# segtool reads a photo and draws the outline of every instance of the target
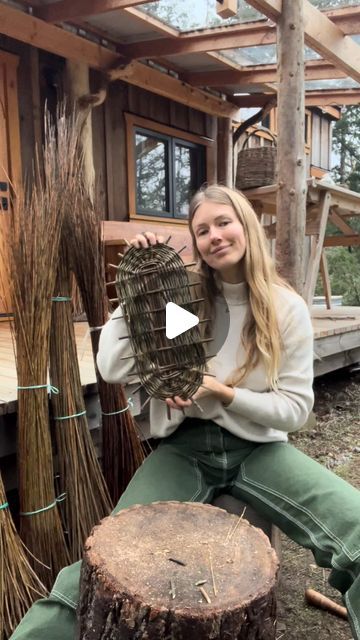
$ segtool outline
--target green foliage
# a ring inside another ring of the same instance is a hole
[[[338,161],[333,170],[334,177],[337,182],[346,184],[353,190],[360,192],[360,108],[357,106],[348,106],[342,113],[341,117],[336,123],[333,130],[333,150],[337,157]]]
[[[335,247],[326,250],[326,254],[331,284],[332,293],[335,295],[343,295],[343,305],[360,306],[360,253],[353,250],[351,252],[345,247]],[[323,295],[321,282],[319,281],[317,286],[316,295]]]

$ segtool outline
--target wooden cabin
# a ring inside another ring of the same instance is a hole
[[[267,125],[279,137],[279,154],[285,154],[281,135],[288,135],[290,152],[304,158],[308,188],[308,219],[305,199],[299,210],[309,242],[307,266],[312,268],[303,275],[310,306],[317,274],[321,268],[330,305],[330,295],[323,250],[328,215],[338,223],[344,244],[360,244],[348,220],[360,214],[359,195],[329,188],[320,180],[331,168],[331,124],[340,117],[341,104],[360,104],[360,70],[357,65],[359,47],[354,40],[333,43],[320,34],[332,29],[344,36],[360,34],[360,6],[320,11],[306,2],[305,40],[322,56],[305,61],[304,72],[308,84],[329,79],[329,86],[303,90],[304,112],[294,110],[291,95],[286,93],[274,61],[251,64],[250,49],[275,48],[277,11],[271,2],[248,1],[248,19],[238,16],[226,21],[213,14],[211,24],[197,24],[189,29],[176,24],[176,2],[170,2],[167,17],[147,1],[100,0],[87,9],[81,0],[48,1],[20,0],[15,7],[0,0],[0,234],[11,214],[9,187],[30,173],[36,145],[42,145],[44,102],[53,114],[63,97],[82,98],[82,104],[98,104],[91,109],[90,145],[109,255],[137,230],[151,227],[172,232],[178,247],[187,235],[187,205],[191,194],[206,180],[233,184],[233,134],[247,118],[247,109],[257,110],[277,102],[258,124]],[[317,359],[315,365],[317,375],[360,360],[360,309],[315,310],[314,321]],[[16,407],[16,374],[4,301],[0,311],[0,415],[6,416],[9,425]],[[284,227],[275,220],[294,220],[280,202],[276,184],[273,188],[263,187],[248,194],[273,239]],[[90,404],[94,402],[95,378],[88,345],[79,363]],[[13,438],[1,431],[0,452],[11,453]],[[76,326],[80,344],[87,330],[84,325]],[[289,234],[288,240],[300,245],[304,239]],[[284,103],[293,117],[291,123],[284,117]],[[259,133],[259,144],[268,144],[265,134]],[[351,86],[342,87],[343,79],[352,78]],[[294,146],[292,142],[294,129],[299,135]],[[334,79],[340,83],[338,88],[333,87]]]

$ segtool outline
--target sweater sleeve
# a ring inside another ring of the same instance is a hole
[[[111,383],[120,383],[124,384],[129,381],[129,377],[136,374],[135,361],[129,339],[127,338],[128,332],[121,306],[119,306],[114,312],[103,328],[100,335],[99,346],[97,357],[97,364],[100,374],[105,381]],[[122,360],[121,358],[127,358]]]
[[[304,425],[312,408],[314,399],[312,386],[313,380],[313,331],[308,308],[302,299],[294,296],[296,302],[288,312],[285,320],[280,325],[283,355],[278,378],[278,388],[274,391],[257,392],[244,388],[235,388],[235,397],[226,409],[243,416],[263,426],[287,432],[295,431]]]

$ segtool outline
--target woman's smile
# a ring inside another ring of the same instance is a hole
[[[229,205],[216,203],[209,201],[204,201],[197,209],[194,215],[192,223],[197,249],[202,259],[212,268],[219,272],[221,279],[228,282],[241,282],[244,277],[244,269],[243,260],[246,249],[246,243],[243,226],[233,208]]]

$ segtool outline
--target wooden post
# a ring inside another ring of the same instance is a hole
[[[89,67],[84,63],[74,60],[66,60],[68,86],[71,102],[78,107],[80,99],[90,94],[89,79]],[[84,155],[84,170],[85,178],[88,188],[90,194],[94,197],[95,173],[93,155],[92,124],[91,108],[84,111],[84,123],[81,135],[81,139]]]
[[[232,131],[232,122],[231,118],[218,118],[217,152],[218,157],[217,160],[218,182],[231,188],[233,184],[233,154]]]
[[[303,296],[310,308],[312,304],[322,255],[330,204],[331,204],[331,196],[329,192],[324,192],[321,199],[318,216],[318,226],[317,231],[311,242],[311,250],[307,268],[305,283],[303,292]]]
[[[301,294],[303,288],[306,206],[306,177],[304,131],[305,108],[304,103],[304,39],[303,6],[302,0],[282,0],[282,13],[279,19],[277,28],[279,84],[278,105],[278,177],[276,243],[276,256],[279,273]]]

